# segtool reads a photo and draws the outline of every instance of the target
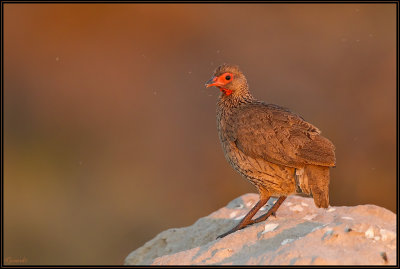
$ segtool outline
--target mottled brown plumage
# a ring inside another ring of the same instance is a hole
[[[223,237],[248,225],[262,221],[274,214],[287,195],[296,194],[305,194],[313,197],[316,206],[325,208],[329,207],[329,168],[335,166],[335,160],[334,145],[327,139],[321,136],[321,132],[314,126],[307,122],[303,118],[283,107],[258,101],[251,95],[246,78],[237,66],[223,64],[215,70],[212,80],[207,82],[206,86],[217,86],[221,91],[217,105],[217,126],[219,138],[227,161],[245,178],[255,185],[260,194],[260,200],[236,227],[219,237]],[[254,220],[252,218],[271,196],[280,197],[273,207],[264,215]]]

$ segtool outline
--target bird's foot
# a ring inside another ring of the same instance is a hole
[[[228,235],[237,231],[238,230],[240,230],[236,227],[232,229],[227,232],[220,235],[215,239],[219,239],[224,237]]]
[[[218,236],[216,239],[219,239],[224,237],[228,235],[244,228],[255,223],[253,220],[251,220],[245,224],[244,223],[240,223],[236,226],[227,232]]]
[[[218,236],[216,239],[219,239],[224,237],[234,232],[236,232],[231,230],[227,232]]]

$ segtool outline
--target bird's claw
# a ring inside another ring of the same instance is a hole
[[[216,239],[220,239],[234,232],[232,231],[228,231],[230,232],[227,232],[218,236]]]

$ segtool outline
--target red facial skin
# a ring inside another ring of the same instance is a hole
[[[221,92],[228,96],[228,95],[232,94],[232,90],[227,89],[223,87],[233,80],[233,74],[228,72],[216,77],[214,77],[211,84],[207,84],[206,88],[207,87],[215,86],[219,88]],[[230,76],[230,78],[228,81],[225,77]]]

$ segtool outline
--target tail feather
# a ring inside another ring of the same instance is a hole
[[[313,165],[309,165],[305,167],[305,172],[307,177],[310,190],[314,199],[315,205],[320,208],[327,208],[329,205],[329,184],[330,178],[329,171],[329,167],[317,166]]]

